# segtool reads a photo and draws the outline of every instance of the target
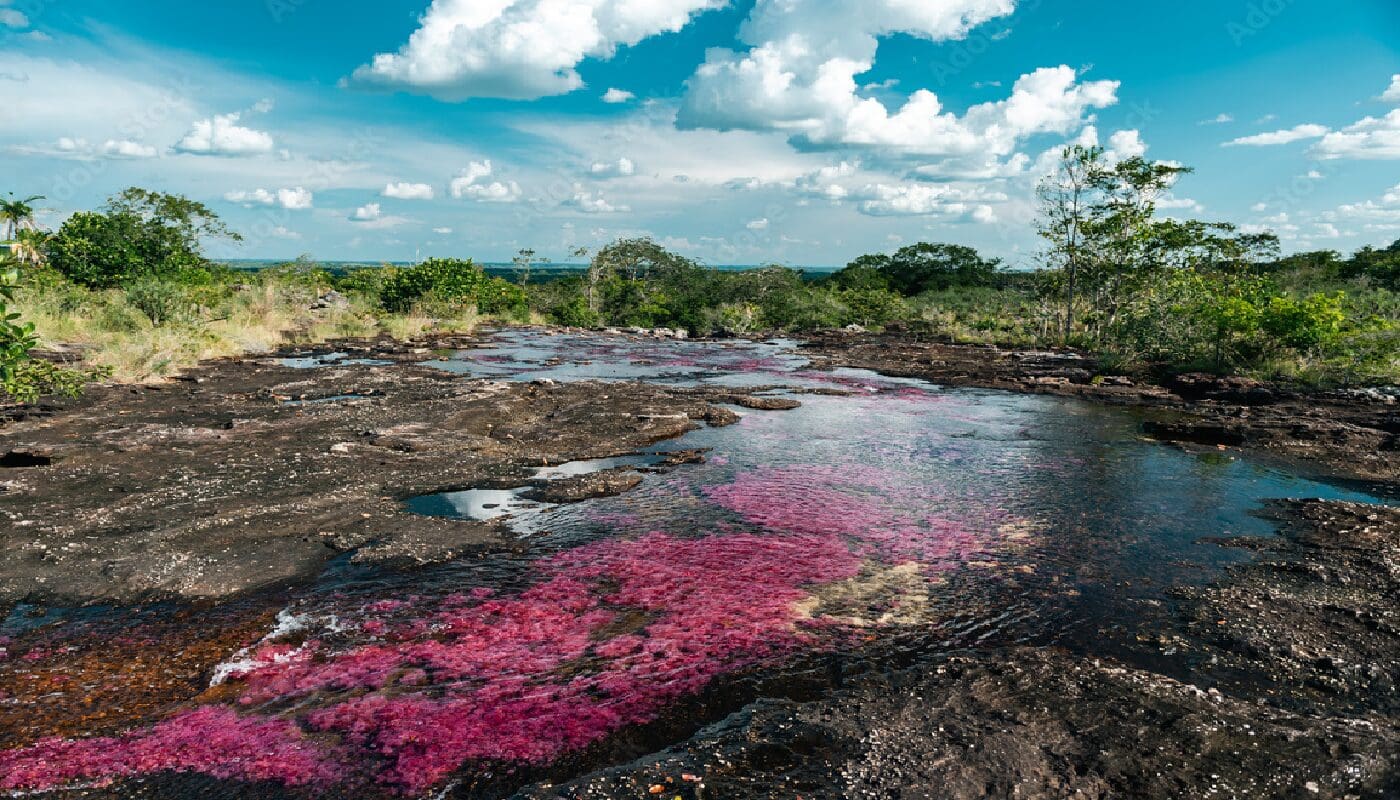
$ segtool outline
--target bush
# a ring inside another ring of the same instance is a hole
[[[33,358],[31,352],[38,344],[32,324],[21,321],[19,314],[9,310],[20,278],[17,271],[10,270],[0,274],[0,395],[21,403],[32,402],[45,394],[58,394],[77,397],[85,383],[98,377],[99,373],[92,372],[87,373],[64,369],[47,361]]]
[[[759,307],[751,303],[729,303],[710,309],[706,309],[704,330],[700,332],[709,335],[720,334],[730,336],[741,336],[760,331],[763,326],[763,313]]]
[[[1326,344],[1338,338],[1348,318],[1343,310],[1343,294],[1316,294],[1301,300],[1285,297],[1274,297],[1260,310],[1260,328],[1286,346],[1298,350],[1309,350]]]
[[[838,292],[837,296],[846,309],[842,321],[847,325],[854,324],[866,327],[881,326],[906,314],[908,309],[901,297],[896,293],[882,289],[849,289]]]
[[[155,326],[159,327],[187,316],[191,310],[191,303],[179,286],[169,281],[147,278],[138,281],[127,288],[125,294],[127,302],[139,311]]]
[[[407,312],[417,300],[431,293],[439,300],[464,304],[477,303],[479,292],[488,281],[483,270],[470,260],[433,258],[409,268],[385,267],[379,301],[387,311],[398,313]]]
[[[347,294],[358,294],[378,300],[382,295],[386,274],[386,268],[365,267],[348,269],[342,276],[332,276],[331,281],[333,287],[340,292]]]
[[[774,292],[764,297],[760,303],[765,324],[771,328],[789,331],[807,331],[838,327],[843,324],[843,318],[849,311],[837,298],[835,294],[825,290],[803,286],[787,290]]]
[[[586,297],[579,295],[560,303],[549,309],[548,315],[551,321],[558,325],[587,328],[593,328],[598,326],[601,320],[599,314],[590,308]]]
[[[477,288],[476,295],[476,305],[479,313],[491,315],[508,315],[518,317],[528,313],[527,295],[524,288],[500,278],[491,278]]]

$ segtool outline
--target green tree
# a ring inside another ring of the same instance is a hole
[[[914,296],[927,291],[940,291],[955,287],[971,287],[990,286],[996,284],[1000,261],[996,259],[984,259],[974,248],[959,245],[922,242],[899,249],[880,270],[885,276],[891,289],[906,296]]]
[[[19,230],[33,223],[33,210],[32,203],[46,198],[40,195],[33,195],[22,199],[10,194],[6,200],[0,200],[0,223],[4,223],[6,232],[5,241],[14,241]]]
[[[202,241],[208,238],[223,238],[237,242],[242,238],[226,227],[211,210],[202,204],[180,196],[131,188],[111,198],[101,212],[81,212],[70,217],[47,244],[49,262],[58,270],[75,282],[97,288],[120,286],[145,277],[169,278],[187,270],[202,269],[208,265],[202,254]]]
[[[1061,270],[1065,273],[1064,290],[1063,340],[1069,341],[1073,333],[1077,294],[1089,249],[1086,241],[1093,223],[1093,208],[1095,188],[1105,167],[1103,148],[1074,145],[1064,150],[1053,174],[1042,181],[1037,188],[1041,216],[1038,225],[1038,233],[1048,244],[1047,259],[1050,266]]]

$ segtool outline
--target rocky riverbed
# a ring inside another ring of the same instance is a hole
[[[1246,378],[1189,374],[1158,382],[1105,374],[1090,356],[1071,350],[1054,351],[947,344],[900,333],[881,336],[832,333],[807,341],[804,351],[820,358],[820,363],[874,370],[884,374],[918,378],[946,386],[966,386],[1069,397],[1150,410],[1145,432],[1164,441],[1245,449],[1309,464],[1313,469],[1343,477],[1392,482],[1400,481],[1400,407],[1395,396],[1372,390],[1305,392]]]
[[[525,484],[538,467],[629,453],[707,424],[728,425],[739,417],[716,403],[765,403],[733,390],[667,388],[648,384],[520,383],[468,380],[416,363],[432,356],[386,343],[341,343],[360,357],[310,366],[274,359],[228,360],[209,364],[165,385],[98,387],[78,401],[20,410],[0,432],[0,606],[20,601],[128,602],[154,598],[217,599],[305,580],[345,553],[360,561],[403,560],[422,564],[513,545],[496,523],[427,518],[403,512],[404,499],[463,487]],[[573,501],[625,487],[572,486]]]
[[[945,384],[1068,396],[1144,408],[1144,430],[1170,441],[1297,460],[1316,472],[1393,482],[1393,407],[1382,396],[1303,396],[1256,383],[1191,378],[1163,387],[1106,379],[1078,355],[958,347],[866,336],[820,338],[801,352],[814,356],[805,387],[775,395],[761,360],[735,362],[760,375],[742,388],[705,382],[501,380],[443,371],[431,363],[486,344],[472,338],[411,346],[351,341],[330,352],[214,362],[163,386],[98,388],[82,400],[11,411],[0,438],[0,608],[12,611],[0,662],[0,748],[116,735],[249,702],[250,691],[223,681],[242,660],[276,659],[345,635],[332,617],[318,634],[290,604],[302,585],[336,570],[385,587],[408,586],[433,564],[491,562],[536,545],[480,497],[467,504],[482,517],[410,514],[409,500],[463,490],[512,490],[524,503],[567,504],[646,491],[641,478],[705,463],[711,454],[676,437],[874,389],[838,368],[858,367]],[[1231,567],[1143,593],[1136,574],[1064,583],[1048,552],[1035,559],[1037,521],[996,517],[995,543],[981,542],[926,587],[913,571],[813,563],[824,588],[800,602],[797,617],[860,633],[774,661],[715,672],[692,692],[555,759],[483,762],[432,789],[431,796],[474,798],[1062,798],[1386,798],[1400,795],[1400,510],[1382,505],[1332,500],[1281,500],[1268,506],[1278,537],[1241,536],[1202,517],[1197,538]],[[191,770],[121,768],[101,780],[50,784],[47,796],[70,798],[295,798],[348,796],[313,782],[251,779],[208,765]],[[870,510],[824,508],[823,481],[860,480],[851,466],[724,486],[710,498],[803,537],[830,523],[859,536],[892,524]],[[1079,591],[1125,591],[1137,613],[1108,615],[1086,628],[1055,637],[1012,624],[1000,635],[974,630],[936,646],[921,626],[949,627],[952,619],[928,593],[996,611],[1038,594],[1080,604]],[[655,535],[636,553],[605,540],[576,551],[634,570],[632,558],[653,557],[649,567],[604,578],[605,591],[672,591],[704,544]],[[607,615],[578,645],[627,640],[664,614],[607,606]],[[257,700],[248,727],[356,699],[341,689],[318,698]],[[69,774],[27,756],[8,762],[0,749],[0,784],[20,791],[46,785],[36,776]],[[756,551],[677,596],[703,599],[706,580],[739,599]],[[409,601],[378,589],[363,631],[393,630]],[[895,385],[879,391],[924,413],[963,415],[965,408],[923,405],[935,399]],[[488,600],[492,615],[543,614],[562,601]],[[593,561],[552,558],[552,586],[564,587]],[[598,654],[551,666],[550,682],[588,675]],[[441,617],[450,626],[482,625],[474,609],[449,598]],[[282,761],[245,774],[285,774],[305,750],[270,744]],[[419,637],[433,648],[452,639],[414,625],[372,640]],[[409,664],[392,670],[391,702],[421,681]],[[812,500],[778,519],[770,488]],[[786,446],[759,424],[742,433],[755,449]],[[803,569],[798,549],[754,577]],[[997,416],[967,424],[1023,436]],[[311,657],[363,659],[380,645]],[[650,524],[602,514],[589,526]],[[868,403],[839,424],[867,427]],[[960,578],[964,571],[1004,576],[992,582]],[[792,589],[763,588],[741,604]],[[327,732],[304,744],[335,748]],[[482,658],[509,642],[482,642]],[[548,469],[598,458],[586,469]],[[183,763],[153,752],[149,764]],[[809,382],[833,369],[831,386]]]

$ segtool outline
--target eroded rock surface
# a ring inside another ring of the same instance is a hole
[[[538,466],[624,454],[682,435],[702,424],[731,425],[739,415],[712,402],[731,402],[735,393],[634,384],[525,384],[466,379],[409,363],[329,365],[314,369],[291,368],[270,359],[217,361],[167,385],[96,388],[80,401],[55,405],[0,428],[0,608],[23,598],[130,601],[152,597],[217,598],[305,579],[341,554],[427,563],[485,549],[510,547],[509,537],[493,524],[421,517],[402,510],[407,497],[505,480],[524,485]],[[614,479],[609,491],[623,491],[628,479]],[[404,353],[367,354],[403,359]]]

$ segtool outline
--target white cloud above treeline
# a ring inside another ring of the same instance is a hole
[[[435,191],[431,185],[423,183],[395,182],[386,185],[381,195],[387,198],[407,200],[432,200],[435,196]]]
[[[486,181],[494,174],[494,167],[490,159],[478,162],[472,162],[453,179],[450,185],[450,190],[454,198],[475,200],[480,202],[499,203],[512,203],[520,199],[522,192],[519,185],[514,181]]]
[[[314,193],[299,186],[271,191],[261,188],[249,191],[233,191],[225,194],[224,199],[230,202],[248,205],[278,206],[291,210],[302,210],[312,208],[314,203]]]
[[[354,72],[351,83],[424,93],[455,102],[477,97],[531,99],[569,93],[585,85],[576,68],[586,58],[610,58],[619,46],[632,45],[655,35],[682,30],[695,14],[726,5],[724,0],[445,0],[434,0],[407,43],[397,52],[380,54]]]
[[[1245,146],[1257,147],[1270,146],[1278,146],[1311,139],[1317,139],[1327,135],[1331,130],[1326,126],[1314,124],[1302,124],[1292,128],[1262,133],[1238,138],[1225,143],[1226,147]]]
[[[197,121],[186,135],[174,146],[177,152],[200,155],[245,156],[269,153],[275,148],[274,139],[270,134],[239,125],[242,113],[236,112]]]

